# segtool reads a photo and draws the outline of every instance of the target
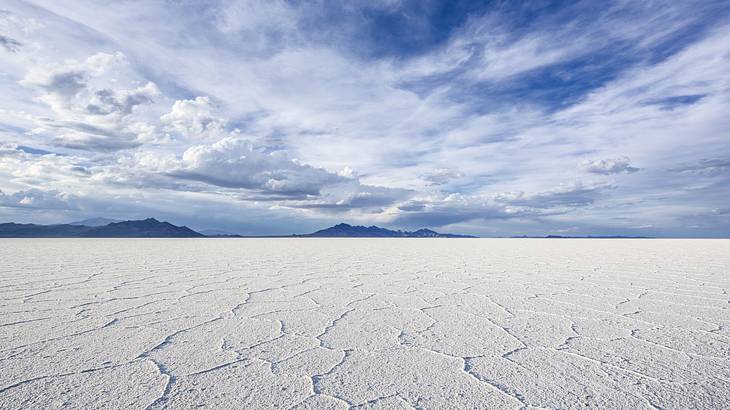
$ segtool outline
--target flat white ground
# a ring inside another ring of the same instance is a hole
[[[60,408],[312,408],[568,408],[730,408],[730,240],[360,239],[0,239],[0,409]]]

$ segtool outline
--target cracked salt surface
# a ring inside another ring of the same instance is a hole
[[[0,239],[0,409],[57,408],[279,408],[312,409],[378,408],[386,409],[551,408],[730,408],[730,240],[344,239]]]

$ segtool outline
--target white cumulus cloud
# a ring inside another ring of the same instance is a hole
[[[233,137],[226,137],[210,145],[198,145],[188,148],[182,156],[181,167],[172,173],[179,178],[195,180],[223,187],[256,190],[272,194],[293,195],[318,195],[321,188],[326,185],[343,181],[343,177],[325,170],[300,163],[288,157],[287,153],[280,151],[268,152],[256,147],[249,140]]]
[[[200,139],[215,136],[219,136],[225,132],[226,120],[215,115],[216,108],[207,96],[199,96],[194,99],[186,100],[179,100],[174,103],[170,112],[162,116],[160,119],[166,131],[180,134],[186,138],[193,139]]]

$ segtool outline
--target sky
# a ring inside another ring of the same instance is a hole
[[[425,227],[439,231],[483,236],[604,235],[679,237],[730,237],[730,4],[726,1],[409,1],[405,0],[331,1],[195,1],[191,0],[55,1],[3,0],[0,4],[0,222],[59,223],[94,217],[133,219],[152,217],[188,227],[251,235],[305,233],[341,222],[410,230]]]

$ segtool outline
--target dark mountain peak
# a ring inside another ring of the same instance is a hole
[[[314,232],[314,233],[299,236],[312,237],[409,237],[416,238],[420,237],[447,238],[470,237],[465,235],[442,234],[429,229],[423,228],[413,232],[398,230],[392,230],[373,225],[369,226],[355,226],[344,223],[340,223],[331,227]]]
[[[436,232],[432,230],[425,228],[421,228],[414,232],[415,233],[431,233],[435,234]]]

